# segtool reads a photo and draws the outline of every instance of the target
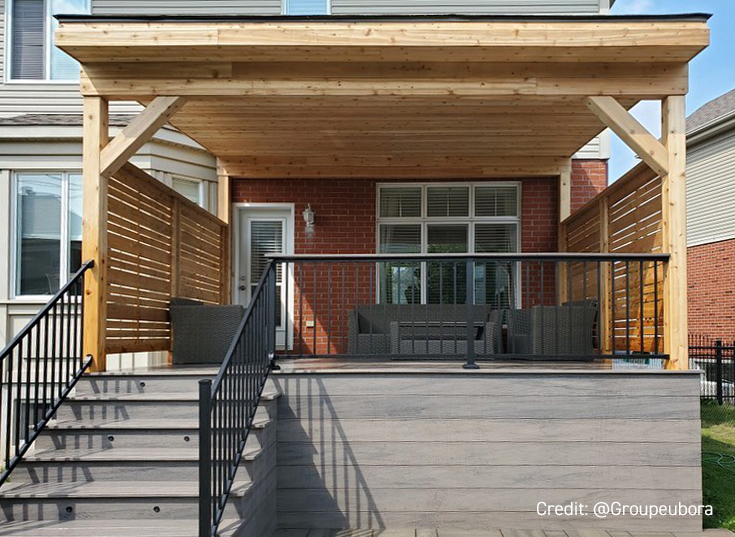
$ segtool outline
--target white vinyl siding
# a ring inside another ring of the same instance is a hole
[[[735,238],[735,130],[730,130],[689,148],[687,155],[687,240],[689,246],[693,246]]]

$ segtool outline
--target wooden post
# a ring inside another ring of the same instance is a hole
[[[107,145],[109,136],[108,117],[108,102],[103,97],[84,97],[83,138],[83,229],[82,260],[94,260],[94,266],[85,278],[84,307],[84,331],[83,344],[84,354],[93,356],[92,371],[105,371],[106,365],[107,274],[107,225],[108,183],[107,178],[101,175],[101,150]]]
[[[233,249],[232,241],[234,235],[231,230],[231,212],[232,208],[231,193],[231,182],[230,177],[220,160],[217,161],[218,185],[218,217],[228,225],[222,231],[223,237],[221,257],[221,271],[222,277],[220,302],[223,304],[230,304],[232,295],[231,288],[233,278],[231,257],[231,253]]]
[[[558,227],[558,252],[567,252],[567,244],[566,229],[562,222],[571,215],[571,176],[572,164],[571,160],[560,170],[559,179],[559,219],[560,223]],[[567,263],[560,263],[557,273],[559,280],[557,283],[558,294],[561,304],[570,300],[569,291],[568,279],[571,275]]]
[[[685,179],[686,143],[685,96],[670,96],[662,101],[662,141],[668,152],[668,174],[662,176],[662,225],[663,251],[671,256],[663,274],[663,294],[664,324],[663,328],[664,348],[670,358],[667,364],[668,369],[688,369],[687,277],[686,204]]]
[[[600,323],[602,346],[602,352],[607,355],[611,354],[615,351],[612,347],[612,333],[615,314],[613,309],[614,299],[612,296],[611,279],[613,274],[613,268],[609,262],[602,262],[600,266],[600,298],[601,302],[600,307]],[[603,196],[599,201],[599,208],[598,206],[600,237],[599,235],[600,253],[609,253],[609,200],[607,196]]]

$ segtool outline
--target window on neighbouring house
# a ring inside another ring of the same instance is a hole
[[[90,12],[90,0],[11,0],[10,9],[10,80],[48,80],[75,81],[79,79],[79,64],[73,59],[54,45],[54,33],[59,24],[54,16],[61,14],[86,14]]]
[[[82,223],[82,176],[78,173],[20,173],[15,175],[16,209],[16,264],[15,295],[47,295],[55,293],[81,265]]]
[[[438,185],[379,185],[378,200],[378,252],[396,254],[422,253],[439,254],[484,253],[511,253],[519,251],[520,203],[520,185],[516,183],[490,183]],[[453,304],[465,303],[466,293],[466,266],[450,261],[388,263],[380,270],[381,300],[391,303],[410,303],[415,302]],[[496,307],[507,307],[514,301],[515,262],[493,261],[475,263],[475,303],[490,304]]]
[[[320,15],[329,14],[330,8],[329,0],[283,0],[283,12],[287,15]]]
[[[204,205],[204,201],[202,193],[203,185],[201,181],[181,178],[175,178],[172,179],[172,188],[177,192],[193,202],[203,207]]]

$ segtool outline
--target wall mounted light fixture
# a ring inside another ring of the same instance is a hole
[[[311,229],[314,227],[315,217],[315,212],[311,208],[309,203],[306,208],[303,212],[303,218],[306,224],[306,229]]]

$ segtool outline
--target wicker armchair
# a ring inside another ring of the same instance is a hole
[[[173,348],[172,359],[174,364],[221,364],[225,357],[239,326],[244,314],[244,308],[239,305],[205,305],[199,301],[177,298],[173,298],[170,304],[170,312],[173,342]]]
[[[594,299],[564,303],[560,306],[535,306],[529,309],[508,310],[508,353],[520,355],[593,357],[594,352],[594,329],[597,316],[597,303]]]

